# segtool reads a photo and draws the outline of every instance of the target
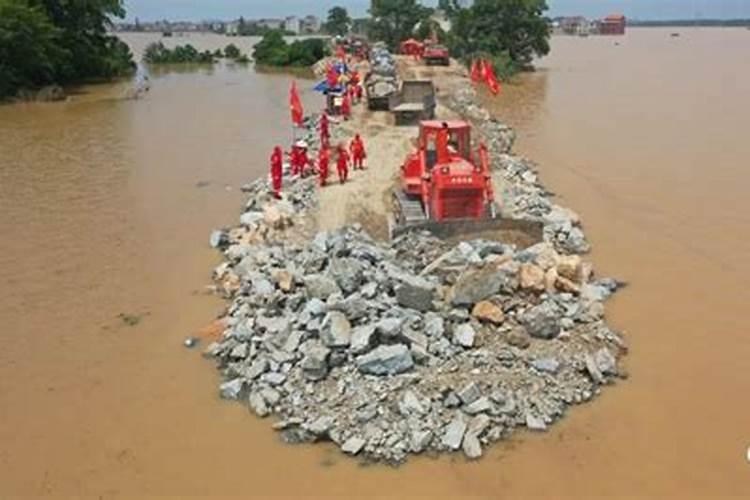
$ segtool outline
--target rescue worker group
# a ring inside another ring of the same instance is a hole
[[[275,147],[270,159],[270,173],[273,195],[280,200],[283,187],[283,169],[284,157],[288,158],[292,176],[304,178],[310,175],[318,175],[320,187],[328,186],[332,157],[335,153],[336,173],[340,184],[346,183],[349,177],[350,167],[356,170],[364,170],[367,156],[364,141],[358,132],[348,144],[342,142],[334,146],[330,142],[331,136],[330,132],[331,120],[326,109],[319,120],[320,148],[317,159],[313,160],[308,155],[309,146],[305,140],[294,141],[290,151],[285,153],[279,145]],[[346,84],[340,107],[340,115],[345,121],[351,117],[352,105],[362,103],[363,89],[356,73]],[[301,119],[302,110],[294,83],[291,90],[290,102],[292,109],[293,121],[299,121],[294,118],[295,114]]]

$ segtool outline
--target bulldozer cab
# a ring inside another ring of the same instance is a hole
[[[467,122],[461,121],[435,121],[423,121],[420,125],[420,135],[419,144],[421,149],[425,151],[427,166],[430,170],[436,165],[440,156],[438,152],[440,145],[439,136],[443,130],[447,130],[447,143],[450,156],[457,155],[466,160],[470,160],[471,154],[471,149],[470,126]]]

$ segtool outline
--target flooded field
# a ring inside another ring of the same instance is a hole
[[[745,237],[750,221],[747,121],[750,114],[750,31],[699,29],[671,39],[669,30],[631,30],[625,38],[553,38],[553,51],[536,74],[524,76],[492,104],[497,114],[519,130],[518,150],[539,162],[544,183],[582,216],[595,249],[593,259],[602,273],[624,279],[632,285],[607,306],[611,324],[625,331],[632,350],[626,362],[632,377],[542,435],[523,435],[490,450],[482,461],[419,459],[402,468],[362,467],[329,446],[291,447],[279,444],[270,426],[217,396],[218,376],[210,363],[180,345],[183,338],[201,330],[221,311],[222,302],[202,293],[218,258],[206,243],[210,229],[234,221],[242,201],[239,185],[264,173],[272,145],[290,139],[287,99],[289,76],[256,74],[251,66],[153,74],[152,92],[143,101],[122,101],[126,84],[85,88],[68,104],[0,106],[0,277],[0,337],[0,494],[115,495],[421,495],[507,497],[607,495],[738,495],[750,493],[750,465],[745,457],[750,441],[750,341],[747,315],[750,246]],[[196,36],[168,40],[214,50],[230,42],[222,37]],[[150,39],[146,36],[124,35],[138,53]],[[319,109],[321,99],[307,90],[303,96],[309,110]]]

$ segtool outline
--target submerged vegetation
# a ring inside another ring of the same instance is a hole
[[[35,89],[51,85],[59,85],[120,77],[131,73],[136,69],[130,50],[126,44],[108,33],[113,18],[123,18],[125,13],[123,0],[0,0],[0,98],[11,96],[23,89]]]
[[[327,43],[323,39],[313,38],[302,40],[297,40],[288,45],[281,31],[272,31],[267,33],[259,43],[255,45],[253,57],[257,64],[280,67],[308,67],[328,55]]]
[[[178,46],[172,49],[167,48],[162,42],[154,42],[147,47],[144,53],[143,60],[149,64],[214,64],[216,60],[224,57],[240,63],[245,63],[249,62],[247,55],[243,54],[239,48],[234,44],[230,44],[226,46],[223,52],[220,48],[213,52],[207,50],[200,52],[196,48],[189,44]]]
[[[173,49],[169,49],[162,42],[156,42],[149,45],[144,52],[143,60],[149,64],[183,64],[187,63],[194,64],[213,64],[215,61],[214,54],[209,51],[199,52],[196,48],[189,44],[182,46],[178,46]]]

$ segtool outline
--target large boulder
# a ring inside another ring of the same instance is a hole
[[[413,276],[402,277],[401,283],[395,287],[396,295],[396,299],[401,306],[424,312],[429,311],[433,309],[433,304],[435,287],[432,283],[422,278]]]
[[[553,301],[549,300],[527,310],[521,317],[521,322],[531,336],[543,339],[553,339],[559,334],[561,329],[559,321],[561,315],[557,305]]]
[[[327,276],[317,274],[305,276],[304,282],[308,298],[316,298],[322,300],[326,300],[331,294],[340,293],[340,289],[336,282],[331,278]]]
[[[361,262],[355,259],[349,258],[336,258],[331,261],[328,270],[328,275],[335,280],[336,284],[345,292],[349,294],[357,290],[361,284],[363,279],[363,266]]]
[[[539,292],[543,292],[545,289],[545,273],[542,268],[534,264],[525,263],[520,266],[519,273],[519,282],[521,289]]]
[[[499,293],[503,288],[509,284],[509,278],[505,272],[493,266],[488,266],[484,268],[468,270],[461,274],[453,288],[452,293],[452,303],[457,306],[471,306],[479,302]]]
[[[328,365],[327,361],[330,350],[324,346],[320,345],[315,345],[308,348],[307,352],[301,363],[303,374],[307,380],[314,381],[322,380],[327,376],[328,370]]]
[[[321,339],[326,346],[332,348],[344,348],[350,345],[351,337],[351,325],[345,314],[337,311],[332,311],[328,313],[323,322],[323,327]]]
[[[366,354],[356,358],[356,363],[358,368],[362,373],[376,375],[392,375],[404,372],[413,368],[414,362],[409,349],[406,345],[399,344],[393,345],[384,345],[380,346]]]

